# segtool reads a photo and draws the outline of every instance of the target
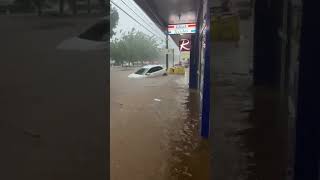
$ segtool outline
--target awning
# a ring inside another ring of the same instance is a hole
[[[169,24],[196,23],[197,19],[197,12],[200,6],[200,0],[134,0],[145,12],[162,31],[166,31]],[[177,35],[171,35],[172,39],[178,44],[181,38],[190,38],[190,34],[184,34],[183,36]]]

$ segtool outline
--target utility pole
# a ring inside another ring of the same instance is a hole
[[[168,44],[168,32],[166,32],[166,52],[167,50],[166,55],[166,68],[168,71],[168,65],[169,67],[168,62],[168,52],[169,54],[168,49],[169,51]]]

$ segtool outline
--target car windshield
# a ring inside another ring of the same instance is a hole
[[[92,26],[84,32],[82,33],[78,36],[79,38],[91,40],[96,41],[105,41],[105,36],[107,35],[108,31],[108,25],[107,20],[103,20],[99,22]]]
[[[142,75],[147,69],[146,68],[142,68],[138,70],[134,73],[137,74]]]

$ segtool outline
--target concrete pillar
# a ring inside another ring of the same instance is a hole
[[[275,24],[272,17],[273,10],[269,1],[256,1],[255,6],[254,15],[255,13],[254,22],[254,58],[253,63],[254,85],[275,85],[277,80],[277,72],[276,74],[277,64],[274,49],[275,36],[277,35],[277,29],[275,28]]]
[[[198,81],[197,82],[198,75],[197,77],[198,60],[198,56],[197,49],[199,49],[198,44],[198,38],[195,37],[198,35],[192,35],[191,39],[191,43],[192,47],[190,53],[189,77],[189,88],[193,89],[197,89],[197,85]]]
[[[205,59],[203,73],[203,90],[202,94],[203,94],[202,102],[202,106],[201,125],[201,136],[204,138],[209,138],[210,130],[210,114],[211,108],[210,95],[211,97],[210,90],[210,74],[214,72],[210,72],[210,55],[211,51],[210,46],[210,32],[211,31],[207,30],[204,35],[205,41]],[[207,24],[208,26],[210,25],[208,24]],[[209,22],[211,21],[206,21]]]
[[[260,159],[266,157],[273,159],[273,161],[259,162],[257,165],[257,171],[259,171],[264,179],[284,179],[286,175],[288,156],[287,142],[288,140],[288,118],[285,107],[287,106],[286,102],[280,100],[286,95],[279,90],[283,89],[280,83],[284,81],[285,68],[286,64],[281,62],[284,57],[285,59],[286,51],[285,40],[280,36],[281,31],[285,31],[285,25],[283,15],[285,12],[283,0],[270,0],[262,1],[255,1],[254,18],[254,43],[253,78],[255,87],[254,98],[255,109],[253,113],[254,120],[257,125],[260,125],[261,129],[258,134],[259,139],[264,139],[266,135],[272,132],[266,139],[264,144],[268,151],[257,153],[257,158]],[[263,170],[267,167],[272,173]],[[267,140],[272,138],[272,141]]]

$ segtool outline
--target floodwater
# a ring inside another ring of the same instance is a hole
[[[110,71],[111,83],[110,81],[111,115],[110,123],[111,137],[110,141],[111,155],[111,180],[152,180],[201,179],[209,179],[209,153],[208,142],[200,138],[199,133],[199,112],[198,107],[197,92],[191,92],[186,85],[184,76],[178,75],[172,75],[139,80],[126,78],[133,70],[125,70],[118,67],[112,67]]]

